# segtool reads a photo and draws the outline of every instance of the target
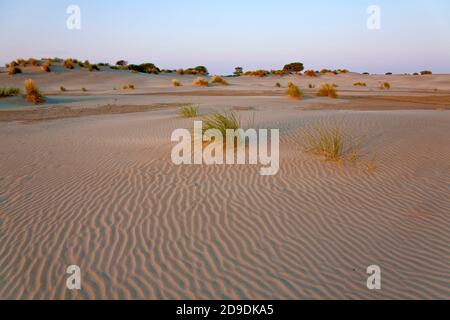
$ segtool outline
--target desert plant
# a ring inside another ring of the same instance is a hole
[[[316,85],[310,84],[309,83],[308,88],[312,89],[316,87],[314,86]]]
[[[392,87],[391,86],[389,82],[384,82],[380,84],[380,89],[382,90],[386,90],[384,89],[388,90]]]
[[[323,156],[326,160],[339,161],[347,157],[350,160],[355,160],[357,157],[357,153],[361,145],[361,139],[356,139],[344,132],[339,125],[329,127],[326,125],[319,125],[305,132],[305,144],[306,150],[315,154]]]
[[[64,67],[65,67],[70,70],[74,68],[73,63],[74,65],[74,63],[73,59],[66,59],[66,61],[65,59],[63,63]]]
[[[236,76],[241,76],[243,72],[243,68],[241,67],[236,67],[234,73],[232,73]]]
[[[116,62],[116,65],[119,66],[127,66],[128,64],[128,62],[124,60],[120,60]]]
[[[81,90],[83,92],[87,92],[87,89],[84,87],[82,87]]]
[[[334,84],[324,84],[320,86],[318,92],[317,91],[317,96],[324,97],[337,98],[338,96],[336,89]]]
[[[212,77],[211,81],[212,83],[216,83],[224,85],[229,85],[229,83],[221,77],[217,75],[216,75]]]
[[[304,66],[303,63],[298,62],[294,62],[289,64],[288,64],[283,67],[283,71],[287,72],[298,73],[303,71],[304,70]]]
[[[38,60],[37,60],[33,58],[29,58],[27,62],[29,64],[33,66],[38,66]]]
[[[268,75],[269,73],[269,71],[260,69],[261,70],[251,71],[245,72],[244,75],[249,76],[264,77]]]
[[[275,87],[280,88],[281,88],[281,85],[278,81],[275,85]]]
[[[46,72],[51,72],[50,65],[51,67],[51,61],[49,60],[47,60],[42,64],[41,69]]]
[[[125,90],[130,89],[130,90],[134,90],[135,88],[136,87],[132,84],[126,84],[125,86],[124,84],[122,88]]]
[[[22,73],[22,70],[18,67],[12,64],[10,64],[8,70],[8,75],[13,75]]]
[[[230,129],[231,130],[237,130],[241,128],[240,120],[234,112],[228,113],[214,113],[205,117],[204,116],[202,129],[204,134],[207,130],[214,129],[219,130],[224,138],[226,135],[226,131]]]
[[[196,79],[193,83],[194,86],[203,86],[208,87],[209,85],[208,81],[203,78],[200,77]]]
[[[392,75],[393,73],[392,72],[388,72],[384,75]]]
[[[291,82],[289,82],[288,85],[288,87],[286,91],[286,95],[293,99],[299,99],[301,98],[303,94],[299,87]]]
[[[17,64],[22,66],[26,66],[27,62],[25,59],[21,58],[17,59]]]
[[[304,73],[305,76],[314,77],[318,76],[317,75],[315,71],[313,70],[306,70]]]
[[[65,87],[64,86],[60,86],[60,91],[63,92],[67,91]]]
[[[365,87],[368,85],[364,82],[359,82],[352,84],[355,86],[361,86]]]
[[[432,75],[432,71],[426,70],[422,71],[419,73],[422,75]]]
[[[172,84],[174,87],[178,87],[182,86],[181,82],[179,80],[175,79],[172,80]]]
[[[9,87],[2,87],[4,88],[0,88],[0,97],[7,97],[16,96],[20,94],[20,90],[19,88]]]
[[[31,79],[27,79],[24,84],[26,95],[26,100],[35,104],[39,104],[45,102],[45,98],[40,91],[33,80]]]
[[[183,106],[178,110],[178,114],[183,117],[188,118],[190,118],[197,117],[199,113],[199,108],[192,105],[185,105],[187,106]]]

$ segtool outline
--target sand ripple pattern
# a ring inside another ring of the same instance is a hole
[[[337,299],[369,299],[450,298],[449,234],[450,226],[450,115],[434,112],[296,112],[294,116],[272,121],[261,116],[261,124],[282,128],[280,173],[274,177],[262,177],[255,166],[174,166],[170,160],[170,133],[175,127],[189,127],[190,122],[168,115],[143,114],[57,121],[30,125],[8,124],[1,127],[0,200],[0,299]],[[302,151],[301,130],[315,121],[328,121],[329,117],[340,120],[353,132],[365,136],[364,150],[368,159],[376,153],[377,171],[367,172],[363,160],[353,165],[339,165],[325,162]],[[82,272],[82,290],[78,292],[67,291],[65,268],[72,264],[80,265]],[[376,292],[366,289],[366,267],[377,263],[382,269],[382,290]]]

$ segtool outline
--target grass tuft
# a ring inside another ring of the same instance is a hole
[[[208,87],[209,85],[208,81],[203,78],[200,77],[196,79],[193,83],[194,86],[201,86]]]
[[[391,86],[389,82],[384,82],[380,84],[380,89],[383,90],[388,90],[392,87]]]
[[[178,87],[182,86],[181,82],[179,80],[175,79],[172,80],[172,84],[174,87]]]
[[[320,86],[318,91],[316,96],[323,97],[337,98],[338,96],[335,84],[324,84]]]
[[[19,88],[9,87],[2,87],[4,88],[0,88],[0,97],[7,97],[16,96],[20,94],[20,90]]]
[[[352,84],[355,86],[360,86],[365,87],[368,85],[364,82],[359,82]]]
[[[216,129],[220,131],[225,138],[226,136],[226,130],[230,129],[237,130],[241,128],[241,123],[235,112],[230,112],[228,113],[214,113],[205,117],[203,120],[203,134],[208,130],[212,129]]]
[[[224,85],[229,85],[229,83],[221,77],[217,75],[216,75],[212,77],[211,81],[212,83],[216,83]]]
[[[65,87],[64,86],[60,86],[60,91],[63,92],[67,91]]]
[[[134,90],[135,88],[136,87],[132,84],[126,84],[128,85],[123,85],[122,89],[124,90],[128,90],[128,89],[130,90]]]
[[[192,105],[185,105],[187,106],[183,106],[178,110],[178,114],[183,117],[186,118],[193,118],[198,116],[199,114],[199,108]]]
[[[361,142],[347,134],[338,125],[331,127],[324,125],[320,125],[305,133],[305,138],[306,150],[315,154],[323,156],[326,160],[335,161],[339,161],[347,159],[353,161],[357,158],[357,153],[361,146]]]
[[[24,84],[26,95],[26,100],[33,103],[37,105],[38,104],[45,102],[45,98],[40,91],[35,83],[32,79],[27,79]]]
[[[299,88],[299,87],[291,82],[288,83],[288,88],[286,91],[286,95],[293,99],[301,99],[301,98],[303,95],[302,91]]]

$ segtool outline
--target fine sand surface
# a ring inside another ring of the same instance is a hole
[[[313,79],[297,78],[302,89],[309,83],[335,82],[342,95],[339,99],[316,98],[307,88],[305,99],[296,102],[283,96],[283,90],[272,87],[276,81],[284,83],[290,78],[229,78],[230,87],[195,88],[190,85],[192,78],[175,75],[151,76],[107,72],[95,74],[74,70],[76,77],[62,71],[57,74],[28,74],[12,77],[0,73],[0,86],[18,85],[31,76],[49,96],[51,103],[41,107],[28,106],[20,96],[0,100],[0,244],[0,299],[404,299],[450,299],[450,129],[450,102],[450,76],[365,76],[352,74]],[[258,166],[177,166],[171,163],[171,132],[179,128],[192,128],[193,119],[178,118],[176,106],[184,103],[198,103],[201,113],[235,110],[245,125],[280,129],[280,170],[276,176],[260,176]],[[304,131],[319,123],[326,124],[340,123],[346,131],[364,139],[360,157],[352,163],[328,162],[305,151],[302,144]],[[66,290],[66,267],[73,264],[80,266],[82,274],[82,291]],[[382,269],[382,290],[368,291],[366,267],[376,264]],[[84,95],[78,92],[57,93],[59,85],[92,88]],[[110,88],[134,80],[138,87],[132,93]],[[393,90],[382,91],[373,87],[388,77]],[[178,90],[170,86],[171,78],[178,78],[186,84]],[[351,85],[358,80],[373,84],[368,88],[356,89]],[[45,118],[45,113],[58,115]]]

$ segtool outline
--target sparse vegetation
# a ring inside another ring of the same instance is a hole
[[[24,84],[26,95],[26,100],[37,105],[38,104],[45,102],[45,98],[40,91],[33,80],[31,79],[27,79]]]
[[[4,88],[0,88],[0,97],[7,97],[16,96],[20,94],[20,90],[19,88],[11,87],[2,87]]]
[[[172,84],[174,87],[178,87],[182,86],[181,82],[179,80],[175,79],[172,80]]]
[[[185,105],[187,106],[183,106],[178,110],[178,114],[183,117],[188,118],[193,118],[198,116],[199,114],[199,108],[192,105]]]
[[[208,87],[209,85],[208,81],[203,78],[200,77],[196,79],[193,83],[194,86],[201,86]]]
[[[127,85],[123,85],[122,89],[125,90],[134,90],[135,88],[136,87],[132,84],[125,84]]]
[[[238,130],[241,126],[240,121],[235,112],[231,112],[227,113],[215,113],[211,115],[207,116],[203,119],[203,134],[208,130],[212,129],[216,129],[220,131],[225,138],[226,134],[226,130],[230,129],[234,130]]]
[[[320,125],[305,132],[305,144],[306,150],[315,154],[323,156],[326,160],[335,161],[339,161],[347,159],[352,161],[357,158],[357,153],[361,146],[361,142],[360,139],[356,139],[344,132],[344,130],[338,125],[331,127],[324,125]]]
[[[11,63],[9,66],[8,71],[8,75],[13,75],[22,73],[22,70],[18,67],[15,65]]]
[[[323,97],[337,98],[338,96],[336,88],[336,85],[332,84],[324,84],[320,86],[318,91],[316,96]]]
[[[299,87],[291,82],[288,83],[288,88],[286,91],[286,96],[287,94],[290,98],[298,100],[299,98],[300,100],[303,95],[303,94]]]
[[[432,75],[432,71],[426,70],[422,71],[419,73],[422,75]]]
[[[365,87],[368,85],[364,82],[359,82],[352,84],[355,86],[360,86]]]
[[[229,83],[221,77],[217,75],[215,75],[211,80],[212,83],[216,83],[224,85],[229,85]]]
[[[311,84],[310,85],[309,83],[308,88],[311,89],[315,88],[315,85]]]
[[[383,90],[388,90],[392,87],[391,86],[389,82],[384,82],[380,84],[380,89]]]
[[[60,86],[60,91],[63,92],[67,91],[65,87],[64,86]]]
[[[304,73],[305,76],[314,77],[318,76],[317,75],[315,71],[313,70],[306,70]]]
[[[275,85],[275,87],[280,88],[281,88],[281,85],[278,81]]]
[[[252,71],[248,71],[244,73],[245,76],[249,76],[264,77],[270,74],[270,72],[269,71],[260,69],[261,70]]]
[[[74,63],[75,63],[73,59],[68,59],[64,60],[63,64],[65,68],[70,69],[68,70],[74,69]]]
[[[392,72],[388,72],[384,75],[392,75],[393,73]]]
[[[234,73],[232,73],[236,76],[241,76],[243,73],[243,68],[241,67],[236,67]]]
[[[33,66],[38,66],[39,63],[38,60],[37,60],[33,58],[29,58],[27,63]]]
[[[51,72],[50,65],[51,67],[51,61],[49,60],[47,60],[42,64],[41,69],[46,72]]]
[[[303,71],[304,70],[304,66],[302,63],[298,62],[294,62],[289,64],[288,64],[283,67],[283,71],[290,73],[298,73]]]
[[[84,87],[82,87],[81,90],[83,92],[87,92],[87,89]]]

